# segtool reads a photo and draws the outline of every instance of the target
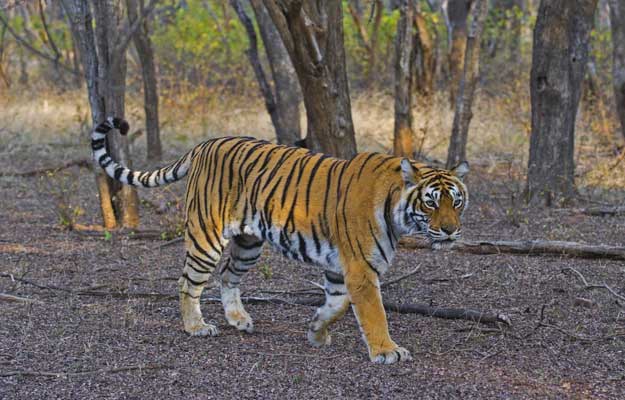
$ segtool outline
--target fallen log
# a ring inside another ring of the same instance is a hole
[[[504,253],[534,255],[553,255],[595,259],[600,258],[618,260],[625,260],[625,247],[598,245],[591,245],[574,242],[562,241],[527,240],[521,241],[470,241],[436,242],[431,244],[427,242],[417,240],[413,238],[404,238],[400,241],[400,245],[406,248],[414,249],[450,250],[478,254],[497,254]]]

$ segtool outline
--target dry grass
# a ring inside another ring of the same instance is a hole
[[[0,160],[9,158],[26,148],[39,154],[44,164],[51,153],[50,146],[64,146],[67,150],[64,154],[66,158],[86,157],[90,118],[85,94],[82,90],[61,94],[45,93],[34,96],[22,92],[8,93],[0,98]],[[228,135],[251,135],[274,141],[274,131],[261,99],[257,97],[233,97],[217,92],[211,95],[187,96],[182,99],[161,99],[161,118],[162,136],[166,146],[165,158],[173,159],[184,150],[207,138]],[[529,95],[526,88],[510,83],[511,87],[498,91],[499,95],[485,89],[480,91],[475,105],[467,151],[470,160],[493,170],[501,164],[514,170],[514,175],[523,176],[527,165],[530,125]],[[619,143],[606,132],[606,124],[596,120],[597,111],[581,106],[578,120],[576,159],[579,183],[583,193],[594,195],[625,188],[625,162],[617,163],[614,150]],[[392,147],[393,117],[393,99],[391,93],[378,92],[354,94],[352,101],[353,115],[359,149],[364,151],[388,152]],[[422,153],[433,159],[445,160],[453,115],[447,101],[446,93],[440,92],[435,97],[428,120],[422,107],[414,107],[415,132],[422,132],[427,119],[427,133],[422,146]],[[127,96],[127,116],[133,129],[142,129],[142,111],[141,97]],[[145,154],[143,139],[135,144],[134,154]],[[305,113],[301,113],[303,131],[306,126]]]

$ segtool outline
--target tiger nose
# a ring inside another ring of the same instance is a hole
[[[441,228],[442,231],[447,234],[450,235],[456,232],[457,231],[457,227],[454,225],[442,225]]]

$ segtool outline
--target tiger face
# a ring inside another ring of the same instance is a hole
[[[401,161],[401,168],[404,186],[403,200],[400,204],[400,214],[402,218],[402,224],[407,234],[425,234],[433,241],[457,240],[461,234],[461,217],[468,204],[468,192],[461,179],[469,172],[469,165],[464,162],[450,170],[433,169],[428,167],[420,167],[406,159]]]

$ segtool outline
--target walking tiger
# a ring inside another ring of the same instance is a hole
[[[460,219],[468,204],[468,193],[462,179],[469,170],[467,162],[449,170],[437,169],[403,158],[375,153],[360,153],[350,160],[341,160],[301,148],[278,145],[248,137],[224,137],[203,142],[166,167],[147,172],[133,171],[115,162],[106,151],[106,136],[113,128],[125,135],[130,127],[123,119],[110,118],[95,128],[92,134],[93,157],[110,177],[125,184],[148,188],[167,184],[188,176],[186,195],[185,263],[179,282],[180,307],[185,331],[195,336],[214,336],[219,332],[215,326],[204,321],[200,308],[200,297],[204,287],[217,266],[227,244],[231,242],[230,254],[219,270],[222,303],[228,323],[242,331],[253,332],[253,321],[241,302],[239,284],[244,274],[254,266],[260,257],[263,244],[267,242],[287,257],[320,266],[324,270],[325,304],[317,309],[309,326],[307,337],[313,346],[330,344],[329,326],[343,315],[351,304],[372,362],[390,364],[411,359],[410,353],[391,339],[381,296],[379,278],[390,267],[400,235],[425,234],[433,241],[456,240],[461,234]]]

